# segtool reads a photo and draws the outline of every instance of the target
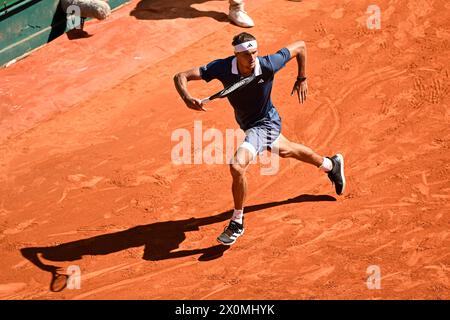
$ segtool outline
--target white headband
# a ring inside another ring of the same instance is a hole
[[[253,41],[249,41],[239,44],[238,44],[234,46],[235,52],[242,52],[247,51],[251,49],[256,49],[257,47],[257,41],[255,40],[251,40]]]

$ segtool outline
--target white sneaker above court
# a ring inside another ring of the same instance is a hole
[[[249,28],[254,26],[254,23],[250,16],[248,15],[246,11],[238,9],[231,9],[228,16],[231,21],[237,25],[241,27],[244,27]]]

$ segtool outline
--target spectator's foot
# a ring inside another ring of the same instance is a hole
[[[254,26],[254,23],[250,16],[247,13],[247,12],[241,9],[230,9],[228,17],[230,20],[232,22],[238,26],[242,27],[249,28]]]

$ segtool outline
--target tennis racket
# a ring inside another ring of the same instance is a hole
[[[204,104],[212,100],[225,97],[231,93],[246,86],[250,83],[256,78],[255,74],[252,74],[252,75],[242,79],[235,83],[230,85],[222,90],[208,97],[201,100],[201,103]]]

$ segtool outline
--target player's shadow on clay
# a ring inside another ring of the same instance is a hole
[[[66,285],[67,275],[60,271],[60,267],[44,263],[41,258],[54,262],[73,261],[79,260],[86,255],[104,255],[136,247],[145,246],[142,259],[154,261],[183,257],[200,254],[198,261],[206,261],[216,259],[222,256],[229,247],[220,244],[204,248],[175,251],[186,238],[185,232],[199,231],[199,227],[225,221],[231,218],[232,212],[231,210],[213,216],[200,218],[192,218],[183,220],[159,222],[146,225],[141,225],[122,231],[69,242],[54,246],[44,247],[30,247],[21,249],[22,255],[39,268],[52,274],[51,291],[62,291]],[[309,195],[305,194],[290,199],[245,207],[246,214],[272,207],[293,203],[322,201],[337,201],[334,197],[327,195]]]
[[[192,5],[208,2],[210,0],[179,0],[175,1],[159,0],[141,0],[129,14],[140,20],[161,20],[181,18],[187,18],[189,19],[201,17],[210,17],[220,22],[228,22],[228,16],[224,12],[212,11],[203,11],[195,9]]]

